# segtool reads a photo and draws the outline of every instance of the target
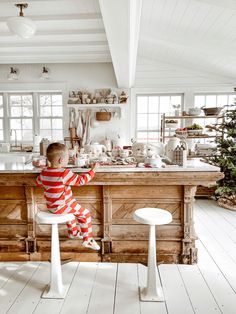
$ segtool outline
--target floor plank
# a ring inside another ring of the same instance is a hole
[[[117,268],[117,264],[113,263],[107,264],[109,263],[99,263],[96,276],[96,280],[93,287],[87,312],[85,314],[98,314],[98,308],[100,313],[107,314],[113,313],[114,304],[115,300],[116,284]]]
[[[161,281],[162,282],[164,295],[166,300],[167,310],[169,314],[189,314],[194,313],[193,308],[191,303],[183,281],[180,275],[177,265],[164,265],[159,266]]]
[[[140,313],[140,308],[138,290],[137,266],[137,264],[118,264],[117,277],[117,281],[116,296],[115,303],[114,314],[129,314]]]
[[[98,266],[98,263],[80,263],[78,267],[72,282],[66,298],[60,313],[63,314],[67,313],[69,314],[74,313],[79,314],[83,314],[87,313],[88,308],[92,291],[96,278]]]
[[[199,240],[197,244],[199,251],[199,261],[197,265],[208,286],[212,293],[218,305],[223,313],[231,314],[235,314],[236,304],[236,295],[229,283],[220,269],[210,255],[206,249]]]
[[[193,307],[194,313],[205,313],[210,314],[217,313],[221,313],[221,311],[204,279],[204,278],[196,265],[177,265],[182,278]]]
[[[0,265],[0,288],[5,285],[5,284],[14,274],[24,263],[16,262],[9,263],[7,262],[1,262]]]
[[[20,268],[16,270],[13,275],[2,287],[0,291],[1,299],[0,305],[1,303],[0,312],[2,314],[7,312],[7,311],[15,301],[18,296],[27,284],[27,283],[30,279],[39,266],[39,263],[33,262],[28,262],[23,264]]]
[[[59,313],[63,304],[65,301],[65,299],[41,299],[37,306],[36,307],[33,313],[41,314],[44,313]],[[77,262],[72,262],[65,264],[62,266],[63,278],[63,283],[71,285],[71,283],[75,274],[78,264]],[[51,264],[47,263],[47,277],[44,282],[45,286],[49,283],[50,273],[50,265]]]

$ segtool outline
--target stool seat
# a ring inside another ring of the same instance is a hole
[[[159,225],[168,224],[172,221],[172,217],[171,213],[165,210],[158,208],[141,208],[137,210],[136,210],[133,215],[134,219],[140,223],[150,225]]]
[[[36,219],[37,223],[48,224],[54,224],[63,223],[74,220],[74,216],[72,213],[66,214],[53,214],[53,213],[40,211],[36,215]]]

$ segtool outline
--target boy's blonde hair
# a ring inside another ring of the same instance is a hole
[[[52,143],[47,147],[46,156],[50,163],[57,161],[62,157],[64,157],[67,151],[67,147],[63,144],[59,143]]]

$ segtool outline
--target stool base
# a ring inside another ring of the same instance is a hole
[[[139,295],[140,301],[149,302],[163,302],[165,301],[163,293],[162,288],[157,288],[158,291],[157,294],[153,293],[147,293],[147,288],[145,287],[139,287]]]
[[[41,297],[41,298],[50,299],[64,299],[67,294],[69,287],[68,283],[67,285],[63,285],[60,290],[61,290],[61,292],[57,291],[50,290],[50,285],[47,285]]]

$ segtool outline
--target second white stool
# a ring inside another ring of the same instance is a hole
[[[158,286],[157,282],[157,278],[158,272],[157,274],[156,251],[156,234],[155,225],[161,225],[168,224],[172,221],[172,217],[171,213],[165,210],[157,208],[140,208],[133,213],[133,218],[140,223],[150,225],[149,234],[148,262],[147,277],[147,286],[143,288],[139,287],[140,299],[142,301],[160,301],[158,302],[164,301],[164,298],[162,288]]]
[[[61,262],[60,255],[59,239],[58,228],[58,223],[63,223],[74,220],[74,214],[55,214],[47,212],[41,212],[36,213],[36,222],[42,224],[52,224],[51,235],[51,263],[50,278],[50,282],[43,293],[41,298],[63,298],[66,296],[69,286],[63,285],[62,280]]]

